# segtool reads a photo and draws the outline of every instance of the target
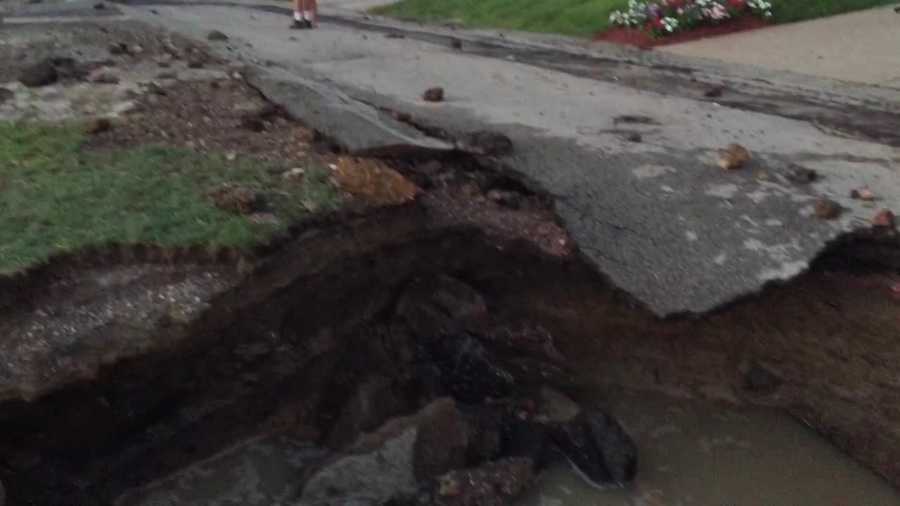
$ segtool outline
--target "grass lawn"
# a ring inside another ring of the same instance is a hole
[[[612,11],[624,8],[628,0],[400,0],[399,3],[375,9],[375,13],[430,22],[451,20],[473,27],[492,27],[526,31],[559,33],[574,36],[588,37],[607,28],[609,15]],[[898,0],[772,0],[775,22],[792,22],[894,3]]]
[[[201,245],[246,248],[267,239],[280,228],[307,213],[307,208],[329,209],[339,205],[339,193],[330,185],[326,169],[308,169],[303,183],[282,183],[280,168],[240,159],[228,161],[222,157],[160,147],[150,147],[101,153],[82,150],[84,136],[80,125],[58,126],[0,123],[0,274],[9,274],[43,261],[54,254],[76,250],[83,247],[111,244],[155,244],[163,246]],[[205,195],[207,191],[224,182],[234,182],[264,191],[273,210],[281,219],[281,225],[254,224],[243,216],[220,210]]]

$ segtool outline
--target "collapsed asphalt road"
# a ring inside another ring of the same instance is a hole
[[[497,163],[538,191],[554,196],[558,215],[586,257],[611,280],[660,315],[707,311],[762,288],[768,282],[790,279],[803,271],[833,240],[867,227],[880,208],[900,210],[900,142],[889,134],[900,121],[900,95],[886,90],[858,88],[850,93],[838,84],[768,74],[765,81],[738,69],[637,55],[632,61],[597,58],[596,50],[576,50],[564,45],[461,34],[462,50],[449,43],[446,31],[415,28],[404,37],[403,24],[371,25],[365,19],[343,15],[327,19],[316,31],[290,31],[279,4],[175,4],[161,2],[123,8],[129,14],[199,38],[216,29],[230,36],[214,47],[259,67],[252,81],[268,97],[351,152],[392,154],[401,150],[441,152],[454,149],[451,140],[479,130],[499,131],[513,139],[514,152]],[[742,171],[724,171],[716,166],[719,149],[736,142],[748,147],[754,158]],[[822,196],[835,200],[844,210],[836,220],[817,219],[813,203]],[[422,92],[433,85],[446,89],[446,99],[440,103],[424,102]],[[852,189],[871,187],[879,200],[874,204],[850,198]],[[798,183],[789,176],[799,167],[815,170],[819,177],[810,183]],[[724,91],[709,93],[709,83],[725,83]],[[555,63],[547,55],[568,55]],[[443,132],[440,140],[424,133]]]

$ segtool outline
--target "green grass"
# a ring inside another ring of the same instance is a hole
[[[429,22],[452,21],[471,27],[488,27],[537,32],[548,32],[581,37],[589,37],[607,28],[610,12],[627,6],[627,0],[402,0],[398,3],[374,9],[375,13]],[[775,22],[799,21],[894,3],[898,0],[773,0]]]
[[[284,167],[266,166],[251,160],[227,161],[222,157],[160,147],[150,147],[100,153],[81,150],[84,139],[80,125],[54,126],[24,123],[0,123],[0,273],[9,274],[41,262],[53,255],[86,247],[113,244],[153,244],[172,247],[198,245],[247,248],[266,240],[281,228],[308,213],[310,208],[325,209],[337,207],[339,200],[338,192],[329,184],[327,170],[310,168],[303,183],[282,183],[280,174]],[[234,182],[265,191],[272,209],[281,219],[281,225],[254,224],[245,217],[217,209],[205,195],[208,190],[224,182]]]

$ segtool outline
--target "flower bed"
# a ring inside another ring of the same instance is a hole
[[[745,16],[753,16],[764,19],[772,18],[772,4],[767,0],[629,0],[628,9],[613,12],[610,16],[611,25],[645,31],[655,37],[661,37],[688,30],[727,23]]]

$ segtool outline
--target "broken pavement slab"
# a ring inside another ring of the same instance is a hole
[[[325,23],[300,46],[288,38],[281,15],[235,7],[187,5],[157,7],[153,18],[175,30],[202,34],[216,28],[250,47],[233,47],[231,53],[251,61],[275,61],[281,85],[258,88],[303,120],[346,146],[359,146],[371,153],[396,144],[397,122],[382,121],[384,109],[409,114],[418,124],[444,131],[457,138],[475,130],[501,131],[512,139],[515,151],[501,162],[507,171],[555,199],[557,213],[585,256],[615,284],[636,297],[659,315],[705,312],[800,273],[836,239],[870,225],[872,210],[849,198],[850,189],[866,185],[879,187],[883,208],[900,209],[900,150],[895,146],[866,138],[864,134],[832,133],[805,111],[816,95],[815,81],[803,81],[808,93],[795,89],[779,98],[797,110],[729,107],[679,91],[675,94],[561,72],[529,60],[525,50],[517,52],[515,60],[468,54],[422,40],[380,38],[376,45],[360,29]],[[735,141],[747,147],[754,156],[746,170],[726,173],[716,167],[716,152]],[[845,210],[839,219],[826,222],[814,218],[814,200],[820,197],[835,199]],[[785,178],[793,163],[808,166],[822,176],[815,182],[798,186]],[[440,104],[425,104],[420,90],[438,84],[446,88],[452,99]],[[897,110],[900,94],[878,90],[887,114]],[[703,82],[726,79],[699,69],[687,70]],[[617,118],[642,115],[653,120],[644,124],[621,124]],[[771,181],[759,181],[751,175],[759,168],[774,174]],[[571,59],[589,68],[591,57],[572,52]],[[642,142],[628,142],[621,130],[639,132]],[[830,95],[839,87],[823,82],[820,93]],[[517,44],[506,39],[503,44],[515,50]]]

